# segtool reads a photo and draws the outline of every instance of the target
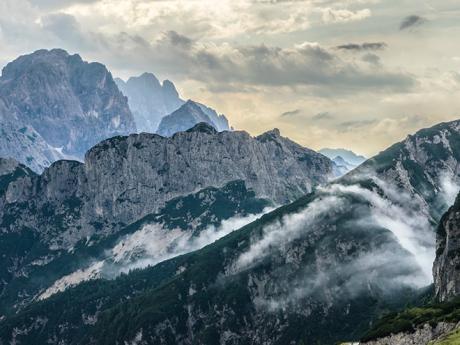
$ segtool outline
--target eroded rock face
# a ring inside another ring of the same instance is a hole
[[[4,156],[16,158],[33,169],[39,171],[57,159],[70,156],[82,159],[87,150],[101,140],[117,135],[125,135],[136,131],[135,123],[126,99],[118,89],[110,73],[103,64],[84,62],[79,55],[70,55],[63,50],[55,49],[53,50],[40,50],[28,55],[22,56],[10,63],[3,69],[0,81],[0,116],[1,128],[5,133],[1,137],[2,149],[0,153]],[[14,146],[21,148],[15,151]]]
[[[172,198],[191,193],[209,186],[221,187],[230,181],[241,180],[260,197],[278,204],[289,202],[312,190],[313,186],[326,182],[332,172],[332,161],[281,136],[277,131],[269,132],[255,139],[245,132],[218,132],[209,125],[201,124],[186,132],[178,133],[171,138],[166,138],[153,134],[142,134],[125,137],[116,137],[102,142],[87,152],[84,164],[76,161],[57,161],[40,176],[28,176],[9,185],[6,192],[5,214],[15,215],[2,225],[11,231],[25,226],[39,230],[40,235],[59,247],[70,245],[80,238],[96,232],[101,234],[113,232],[123,224],[128,224],[146,215],[156,211]],[[60,215],[59,222],[55,222],[56,215]]]
[[[221,188],[230,182],[239,180],[254,193],[254,197],[278,204],[291,201],[312,190],[314,186],[326,182],[332,171],[332,161],[281,136],[277,130],[255,138],[244,132],[218,132],[208,124],[200,124],[186,132],[177,133],[171,139],[154,134],[136,134],[125,137],[115,137],[102,142],[87,152],[84,163],[68,160],[61,160],[54,163],[39,176],[10,160],[2,161],[0,168],[5,171],[5,179],[0,179],[3,186],[0,195],[0,245],[19,241],[20,246],[8,248],[12,250],[4,264],[3,284],[16,277],[27,277],[28,273],[24,269],[26,262],[35,261],[48,263],[67,251],[73,251],[88,239],[103,239],[116,234],[130,224],[158,211],[174,198],[197,192],[207,187]],[[203,226],[214,224],[211,215]],[[24,291],[24,300],[31,299]]]
[[[436,296],[439,301],[446,301],[456,296],[460,295],[460,197],[457,196],[456,202],[443,217],[437,231],[436,258],[433,267],[433,272]]]

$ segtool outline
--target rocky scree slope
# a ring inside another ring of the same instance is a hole
[[[384,312],[402,307],[410,297],[417,296],[419,288],[430,282],[431,249],[434,253],[434,224],[447,207],[448,194],[443,180],[447,178],[453,184],[459,181],[458,163],[460,156],[460,122],[454,121],[420,131],[368,161],[357,170],[302,198],[269,214],[198,251],[163,262],[151,268],[129,274],[114,281],[98,280],[82,284],[29,307],[19,314],[0,322],[0,340],[24,343],[33,338],[37,343],[92,344],[135,343],[144,344],[179,344],[312,343],[333,344],[338,341],[359,339],[377,317]],[[258,140],[270,140],[275,133],[268,133]],[[403,227],[407,233],[397,231]],[[70,303],[69,309],[61,307]]]
[[[18,232],[3,233],[0,237],[0,243],[3,255],[2,260],[0,306],[3,315],[20,310],[32,301],[45,298],[83,281],[102,277],[113,278],[131,269],[144,267],[204,246],[234,229],[233,224],[247,223],[265,210],[270,204],[267,200],[256,198],[254,192],[246,188],[244,181],[232,181],[221,188],[209,187],[192,194],[175,198],[169,201],[158,212],[150,214],[110,235],[99,233],[82,238],[70,248],[50,248],[47,242],[31,229],[25,228]],[[4,186],[30,172],[16,169],[4,173],[0,181]]]
[[[0,80],[0,117],[2,133],[1,140],[2,156],[14,158],[40,172],[50,163],[59,158],[67,156],[82,158],[88,149],[103,139],[118,135],[125,135],[136,131],[135,123],[126,99],[118,89],[109,71],[102,64],[85,62],[79,55],[69,55],[65,50],[56,49],[52,50],[40,50],[28,55],[21,56],[4,67]],[[11,145],[11,141],[15,143],[16,149]]]

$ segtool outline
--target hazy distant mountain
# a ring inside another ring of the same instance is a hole
[[[350,163],[345,160],[340,156],[336,156],[332,161],[335,163],[336,167],[337,175],[340,176],[341,176],[345,174],[355,168],[356,166]]]
[[[185,103],[179,96],[174,84],[170,80],[165,80],[162,85],[157,78],[151,73],[145,73],[137,77],[131,77],[126,82],[118,78],[114,80],[124,95],[128,97],[129,106],[134,116],[137,128],[139,132],[155,133],[160,122],[163,117],[173,112]]]
[[[84,62],[79,55],[70,55],[64,50],[56,49],[52,50],[41,50],[19,57],[4,68],[0,80],[0,118],[3,134],[0,138],[2,148],[0,154],[4,157],[13,157],[37,171],[40,171],[56,159],[68,156],[82,158],[87,150],[101,140],[117,135],[135,132],[136,127],[126,99],[118,89],[109,71],[102,64]]]
[[[229,125],[228,119],[222,114],[218,114],[215,110],[200,103],[196,103],[201,109],[209,118],[211,120],[210,124],[214,126],[218,131],[230,130],[231,129]]]
[[[161,84],[153,74],[145,73],[138,77],[132,77],[126,83],[120,79],[114,81],[110,72],[101,63],[90,63],[83,61],[79,55],[69,55],[65,50],[56,49],[52,50],[41,50],[19,57],[4,68],[0,81],[0,157],[11,157],[39,172],[58,159],[74,159],[81,160],[88,149],[103,140],[118,135],[124,135],[137,132],[155,132],[161,120],[179,108],[185,103],[179,96],[174,84],[167,80]],[[177,114],[166,120],[161,132],[170,134],[191,128],[199,122],[206,122],[220,131],[230,129],[226,118],[205,105],[195,103],[199,108],[200,117],[195,117],[187,113]]]
[[[189,100],[177,110],[162,119],[158,128],[157,133],[163,136],[171,136],[176,133],[181,131],[185,131],[199,123],[207,123],[219,131],[229,130],[228,122],[224,115],[219,115],[213,110],[201,104]]]
[[[336,149],[324,148],[318,151],[318,152],[326,156],[332,160],[333,160],[337,157],[340,157],[345,161],[351,165],[356,167],[357,166],[364,162],[367,158],[363,156],[355,154],[355,153],[349,150],[340,148]]]
[[[133,272],[114,281],[100,280],[83,284],[32,306],[23,313],[8,317],[0,325],[0,337],[5,344],[13,340],[43,344],[53,339],[69,344],[143,342],[151,345],[168,338],[169,343],[229,343],[277,344],[302,343],[334,344],[339,341],[359,339],[373,321],[382,313],[405,305],[408,297],[417,293],[419,288],[430,283],[432,259],[434,255],[435,237],[433,226],[455,196],[455,187],[460,181],[460,122],[454,121],[420,131],[377,155],[346,176],[320,188],[293,203],[265,215],[258,220],[198,251],[169,260],[142,271]],[[219,155],[221,163],[229,158],[224,152],[216,152],[214,143],[221,142],[237,151],[247,146],[229,145],[227,139],[236,133],[225,132],[217,134],[218,141],[210,143],[208,155]],[[284,146],[275,133],[267,133],[256,139],[273,147],[272,158],[277,157],[278,148]],[[132,152],[121,143],[112,148],[107,147],[104,152]],[[190,140],[199,133],[175,135],[172,140]],[[316,165],[309,154],[302,160],[311,167]],[[280,167],[290,170],[291,164],[284,162]],[[287,176],[296,176],[292,169]],[[258,154],[245,159],[252,161]],[[213,130],[206,126],[206,133]]]
[[[174,85],[171,81],[165,80],[162,85],[157,78],[151,73],[145,73],[138,77],[132,77],[126,82],[118,78],[115,81],[120,89],[128,98],[130,108],[135,118],[137,128],[139,132],[157,133],[167,137],[177,132],[186,130],[201,122],[205,122],[211,125],[218,131],[230,130],[227,118],[223,115],[219,115],[215,110],[197,102],[190,101],[186,102],[181,99]]]
[[[55,161],[66,157],[60,149],[54,148],[50,145],[30,126],[24,125],[13,120],[2,116],[2,112],[0,109],[0,157],[7,158],[13,158],[19,162],[26,165],[35,171],[39,172],[50,165]]]

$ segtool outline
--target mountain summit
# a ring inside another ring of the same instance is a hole
[[[19,142],[24,142],[22,134],[29,133],[27,140],[39,143],[55,153],[56,158],[67,156],[82,158],[87,150],[101,140],[117,135],[125,135],[136,131],[135,123],[126,99],[118,89],[109,71],[102,64],[85,62],[78,54],[72,55],[61,49],[41,50],[19,57],[4,68],[0,80],[0,105],[0,119],[2,127],[10,130],[0,140],[5,141],[12,137]],[[26,156],[31,158],[20,161],[41,172],[46,162],[51,163],[53,158],[40,160],[40,156],[47,152],[35,152],[30,151]],[[17,157],[17,152],[2,152],[3,156]],[[3,143],[0,147],[9,147],[8,143]]]
[[[174,84],[170,80],[165,80],[162,85],[153,73],[144,73],[137,77],[132,77],[126,82],[118,78],[115,81],[120,89],[128,98],[129,105],[134,115],[138,131],[140,132],[157,133],[164,136],[170,136],[174,133],[187,130],[200,122],[207,122],[219,131],[230,130],[228,120],[224,115],[220,115],[213,109],[204,105],[190,100],[186,102],[181,99]]]
[[[179,96],[175,86],[171,81],[165,80],[162,85],[153,73],[145,73],[136,77],[130,77],[126,82],[116,77],[115,81],[123,94],[128,97],[128,102],[135,119],[136,125],[139,132],[143,132],[154,133],[157,129],[160,122],[163,117],[171,113],[180,107],[184,102]]]
[[[203,105],[190,100],[171,114],[163,118],[160,123],[157,133],[166,137],[171,136],[175,133],[187,130],[200,123],[206,123],[213,127],[218,131],[229,130],[228,122],[224,115],[219,115],[213,110]]]

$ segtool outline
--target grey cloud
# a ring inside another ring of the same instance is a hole
[[[416,83],[412,76],[401,72],[387,70],[381,66],[377,69],[344,59],[333,49],[327,49],[317,44],[306,43],[286,48],[264,45],[231,46],[227,44],[217,44],[207,45],[174,31],[170,31],[161,35],[157,40],[149,42],[142,37],[123,33],[113,36],[98,34],[86,34],[86,42],[99,45],[98,49],[87,50],[92,54],[97,50],[101,56],[106,58],[112,68],[126,69],[126,60],[137,69],[148,70],[155,64],[157,73],[166,75],[171,78],[196,80],[219,89],[219,83],[242,88],[268,86],[308,87],[310,92],[326,97],[331,95],[372,91],[383,92],[387,91],[404,92],[411,89]],[[53,18],[51,27],[56,31],[60,28],[64,28],[62,35],[78,35],[78,28],[70,16]]]
[[[302,111],[299,109],[295,109],[295,110],[283,112],[280,116],[283,117],[288,117],[297,115]]]
[[[355,130],[361,127],[365,127],[371,125],[376,124],[378,121],[374,119],[368,119],[364,120],[355,120],[342,122],[337,124],[336,126],[339,130],[344,131]]]
[[[402,20],[399,30],[404,30],[415,27],[423,25],[427,20],[424,18],[420,16],[416,15],[411,15],[406,17]]]
[[[368,43],[358,44],[353,43],[337,46],[337,49],[346,50],[356,51],[377,50],[382,50],[386,48],[387,44],[383,42],[372,42]]]
[[[414,84],[412,77],[398,72],[392,72],[380,70],[376,71],[367,71],[360,68],[355,64],[344,60],[330,51],[316,45],[303,45],[287,49],[276,47],[259,46],[243,47],[237,48],[235,56],[227,55],[222,57],[208,52],[207,60],[211,61],[214,68],[211,72],[201,70],[195,78],[201,78],[205,81],[217,78],[221,80],[271,86],[289,86],[299,85],[320,87],[324,86],[344,92],[351,91],[357,91],[371,88],[380,90],[387,89],[402,91],[410,89]],[[200,71],[199,66],[193,71]]]
[[[32,4],[40,8],[47,9],[51,9],[64,8],[72,5],[86,3],[91,3],[99,1],[100,0],[29,0]]]
[[[185,36],[180,34],[175,31],[168,31],[165,36],[167,40],[169,40],[172,45],[177,46],[182,46],[186,48],[190,48],[193,42],[193,40]]]
[[[366,53],[362,58],[362,60],[376,66],[379,66],[381,61],[379,56],[375,54],[371,53]]]
[[[312,117],[313,120],[319,121],[326,120],[330,120],[334,119],[334,115],[333,117],[329,112],[321,112]]]
[[[68,48],[69,45],[78,49],[90,49],[93,47],[90,40],[83,32],[76,18],[71,15],[66,14],[62,13],[57,13],[45,16],[41,18],[42,25],[44,29],[52,33],[65,43]]]

